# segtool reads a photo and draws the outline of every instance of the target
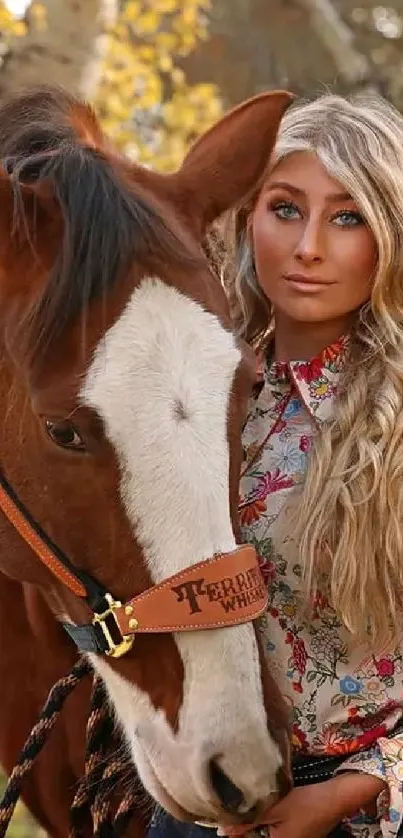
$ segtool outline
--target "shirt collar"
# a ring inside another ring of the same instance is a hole
[[[344,335],[335,342],[326,347],[316,356],[309,360],[295,360],[287,362],[270,361],[270,346],[265,358],[260,358],[258,362],[258,379],[268,384],[271,390],[288,382],[294,385],[311,416],[320,424],[333,416],[334,401],[340,382],[341,375],[344,369],[350,341],[348,335]]]

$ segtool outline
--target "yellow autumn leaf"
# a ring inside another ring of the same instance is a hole
[[[2,3],[0,3],[0,28],[2,39],[6,42],[14,36],[23,36],[26,32],[26,28],[24,24],[24,31],[19,25],[21,22],[13,16],[7,7]]]
[[[153,86],[149,86],[144,92],[138,100],[138,105],[145,109],[149,109],[160,101],[160,83]]]
[[[151,61],[155,61],[156,51],[155,46],[149,44],[145,44],[139,46],[137,50],[138,57],[143,60],[148,62]]]
[[[172,70],[173,64],[171,56],[168,55],[168,54],[164,54],[159,57],[158,64],[160,70],[164,73],[168,73]]]
[[[117,24],[109,32],[105,67],[94,103],[105,129],[119,148],[132,159],[161,171],[171,171],[179,165],[190,143],[221,114],[221,100],[214,85],[188,85],[181,63],[181,58],[196,48],[198,43],[207,36],[206,13],[211,5],[209,0],[126,0],[122,7]],[[163,80],[169,73],[171,90],[169,101],[165,99],[166,89]]]
[[[114,26],[113,31],[114,40],[122,39],[122,42],[124,45],[128,38],[128,32],[129,34],[128,25],[125,20],[121,20]]]
[[[174,86],[179,87],[184,85],[185,83],[185,74],[184,72],[181,68],[177,67],[172,68],[171,77]]]
[[[12,22],[12,18],[11,14],[7,8],[3,5],[1,5],[0,8],[0,24],[2,25],[6,24],[6,25]]]
[[[198,9],[194,6],[188,6],[183,8],[182,15],[182,19],[185,26],[194,27],[197,21],[198,13]]]
[[[137,34],[146,33],[154,33],[158,27],[160,22],[160,17],[153,11],[151,10],[141,14],[137,17],[136,24],[136,30]]]
[[[178,37],[176,33],[171,32],[159,31],[156,39],[156,43],[160,49],[169,52],[174,53],[177,47],[178,43]]]
[[[16,21],[13,27],[13,34],[19,37],[26,35],[27,31],[27,27],[24,21],[20,20]]]
[[[160,14],[168,14],[173,12],[182,6],[181,0],[153,0],[153,8]]]
[[[131,0],[126,3],[125,10],[124,9],[125,19],[130,22],[136,21],[139,16],[141,12],[142,7],[142,3],[137,0]]]

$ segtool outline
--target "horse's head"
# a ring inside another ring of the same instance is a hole
[[[123,602],[202,560],[235,550],[237,539],[237,489],[241,457],[241,429],[255,370],[252,353],[233,338],[224,291],[211,271],[201,243],[208,223],[243,198],[263,175],[281,116],[292,97],[283,92],[261,95],[234,110],[194,145],[177,174],[163,176],[122,159],[109,147],[91,111],[62,92],[45,89],[17,98],[0,108],[0,326],[2,403],[10,395],[2,420],[1,464],[31,514],[77,568],[83,569]],[[240,820],[278,795],[288,760],[286,719],[279,695],[264,666],[253,623],[211,630],[137,635],[132,650],[119,659],[93,654],[92,663],[103,678],[144,786],[163,806],[181,818]],[[89,607],[49,572],[3,520],[0,535],[7,540],[7,550],[1,550],[0,569],[11,577],[39,585],[57,618],[76,624],[89,623]],[[223,610],[243,591],[200,586],[182,590],[181,597],[223,599]]]

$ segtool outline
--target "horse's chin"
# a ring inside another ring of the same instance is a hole
[[[137,763],[137,767],[141,779],[148,792],[162,809],[171,815],[177,820],[189,823],[198,823],[206,827],[217,828],[218,822],[233,825],[239,824],[239,819],[228,814],[224,816],[219,807],[212,801],[197,805],[197,811],[190,811],[175,800],[159,779],[146,753],[142,749],[141,768]]]
[[[198,819],[196,814],[188,811],[184,808],[175,800],[161,783],[151,764],[147,756],[143,750],[142,755],[140,775],[146,789],[156,802],[160,806],[177,820],[184,822],[194,822]]]
[[[219,807],[214,804],[207,804],[199,808],[199,812],[191,812],[184,808],[175,800],[161,783],[152,767],[148,759],[144,754],[144,759],[147,766],[146,770],[147,774],[147,789],[157,803],[166,812],[181,822],[194,823],[201,826],[217,830],[218,826],[236,827],[240,828],[243,823],[247,823],[248,819],[246,815],[232,815],[222,812]],[[262,815],[267,809],[267,805],[261,805],[255,815]]]

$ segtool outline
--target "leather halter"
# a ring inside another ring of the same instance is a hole
[[[261,574],[255,549],[250,545],[243,545],[228,553],[217,555],[193,565],[123,603],[116,599],[90,575],[74,566],[32,517],[0,470],[0,509],[23,539],[52,574],[77,596],[86,600],[93,613],[91,624],[77,626],[71,623],[62,624],[81,652],[104,653],[113,657],[120,657],[131,649],[137,633],[177,632],[212,629],[237,625],[254,620],[264,612],[267,606],[268,594]]]

